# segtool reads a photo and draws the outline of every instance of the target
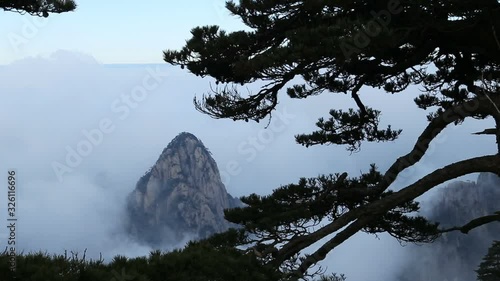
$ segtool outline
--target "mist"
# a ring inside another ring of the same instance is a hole
[[[147,254],[153,249],[130,240],[123,231],[125,199],[145,171],[154,164],[164,148],[178,134],[185,131],[195,134],[213,154],[228,192],[237,197],[252,193],[268,194],[281,185],[297,182],[299,178],[339,172],[348,172],[350,176],[357,176],[375,162],[382,172],[412,148],[417,137],[427,124],[425,111],[416,109],[412,99],[420,93],[416,87],[403,94],[389,95],[380,90],[363,89],[360,94],[366,105],[382,111],[382,124],[404,129],[401,137],[396,142],[363,144],[360,152],[352,154],[343,147],[329,146],[314,146],[307,149],[295,143],[294,135],[313,132],[318,117],[327,117],[330,108],[343,109],[356,106],[349,96],[329,93],[303,100],[292,100],[284,94],[266,130],[267,122],[237,122],[213,119],[197,111],[193,104],[193,97],[209,92],[213,79],[194,77],[186,71],[167,65],[103,65],[90,55],[60,50],[49,56],[26,58],[0,68],[0,121],[0,169],[4,174],[13,168],[17,175],[18,249],[27,252],[39,250],[57,254],[67,251],[82,252],[87,248],[87,257],[98,258],[101,253],[107,261],[117,254],[133,257]],[[391,280],[407,252],[397,241],[385,235],[379,237],[357,234],[329,255],[322,264],[331,272],[343,273],[351,280]],[[396,190],[414,182],[426,174],[447,164],[475,156],[495,153],[495,141],[487,136],[474,136],[470,133],[493,126],[492,120],[468,120],[460,126],[447,128],[432,144],[429,151],[418,164],[401,174],[393,186]],[[420,198],[423,204],[432,199],[433,191]],[[250,91],[258,89],[259,83],[248,86]],[[174,248],[182,245],[164,245],[165,250]],[[7,196],[1,196],[1,206],[5,206]],[[0,220],[6,221],[6,213],[1,211]],[[477,174],[463,178],[475,180]],[[460,150],[465,146],[475,149]]]

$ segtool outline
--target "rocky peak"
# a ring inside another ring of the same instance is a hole
[[[177,243],[188,235],[192,238],[204,238],[214,233],[226,230],[231,225],[224,218],[224,209],[240,206],[240,201],[230,196],[222,183],[217,165],[211,154],[201,141],[191,133],[183,132],[174,138],[163,151],[156,163],[146,173],[138,182],[134,191],[130,194],[128,207],[129,219],[129,230],[132,235],[148,244],[155,246],[165,245],[167,243]]]

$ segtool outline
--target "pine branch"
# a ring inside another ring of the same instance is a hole
[[[440,233],[445,233],[455,231],[459,231],[465,234],[468,234],[471,230],[486,224],[488,224],[492,222],[499,221],[500,223],[500,211],[494,213],[494,215],[490,215],[477,218],[472,220],[468,223],[462,226],[458,227],[454,227],[446,229],[440,230]]]
[[[348,213],[341,217],[353,217],[352,213],[356,213],[356,218],[352,219],[353,223],[336,235],[303,261],[297,274],[300,275],[305,273],[309,267],[324,259],[329,252],[362,229],[372,220],[382,215],[402,203],[416,198],[438,185],[447,181],[467,174],[481,172],[491,172],[500,175],[500,155],[492,155],[473,158],[454,163],[437,170],[425,176],[413,184],[408,186],[400,191]],[[315,233],[306,238],[310,243],[308,247],[327,235],[318,238],[316,233],[320,231],[324,233],[333,230],[329,234],[339,230],[348,224],[343,225],[336,220]],[[298,249],[293,250],[301,250],[304,248]],[[495,217],[498,218],[500,214]]]

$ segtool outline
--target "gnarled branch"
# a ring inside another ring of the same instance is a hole
[[[366,226],[371,220],[383,214],[402,203],[416,198],[438,185],[455,178],[472,173],[483,172],[491,172],[500,175],[500,155],[492,155],[490,156],[484,156],[461,161],[446,166],[431,173],[409,186],[399,191],[380,200],[369,204],[354,211],[358,211],[358,215],[355,221],[342,231],[337,234],[331,239],[303,261],[299,268],[298,276],[306,272],[310,266],[324,259],[328,253],[343,242]],[[483,219],[482,220],[471,222],[468,227],[474,227],[487,220]],[[342,227],[337,220],[328,225],[331,228],[335,227],[339,229]],[[496,215],[494,219],[498,219],[500,215]],[[490,223],[493,218],[488,218]],[[348,212],[345,216],[349,216]]]
[[[483,216],[472,220],[468,223],[462,226],[458,227],[454,227],[441,230],[440,233],[445,233],[453,231],[459,231],[465,234],[467,234],[473,229],[492,222],[499,221],[500,223],[500,210],[493,215]]]

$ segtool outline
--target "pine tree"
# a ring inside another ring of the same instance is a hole
[[[48,17],[50,13],[62,13],[72,11],[76,9],[76,3],[72,0],[0,0],[0,8],[6,11],[10,11],[19,13],[24,14],[29,14],[35,16],[39,16]]]
[[[477,275],[477,279],[480,281],[496,281],[500,280],[500,241],[494,241],[492,245],[489,249],[488,252],[483,259],[479,267],[476,271]]]

